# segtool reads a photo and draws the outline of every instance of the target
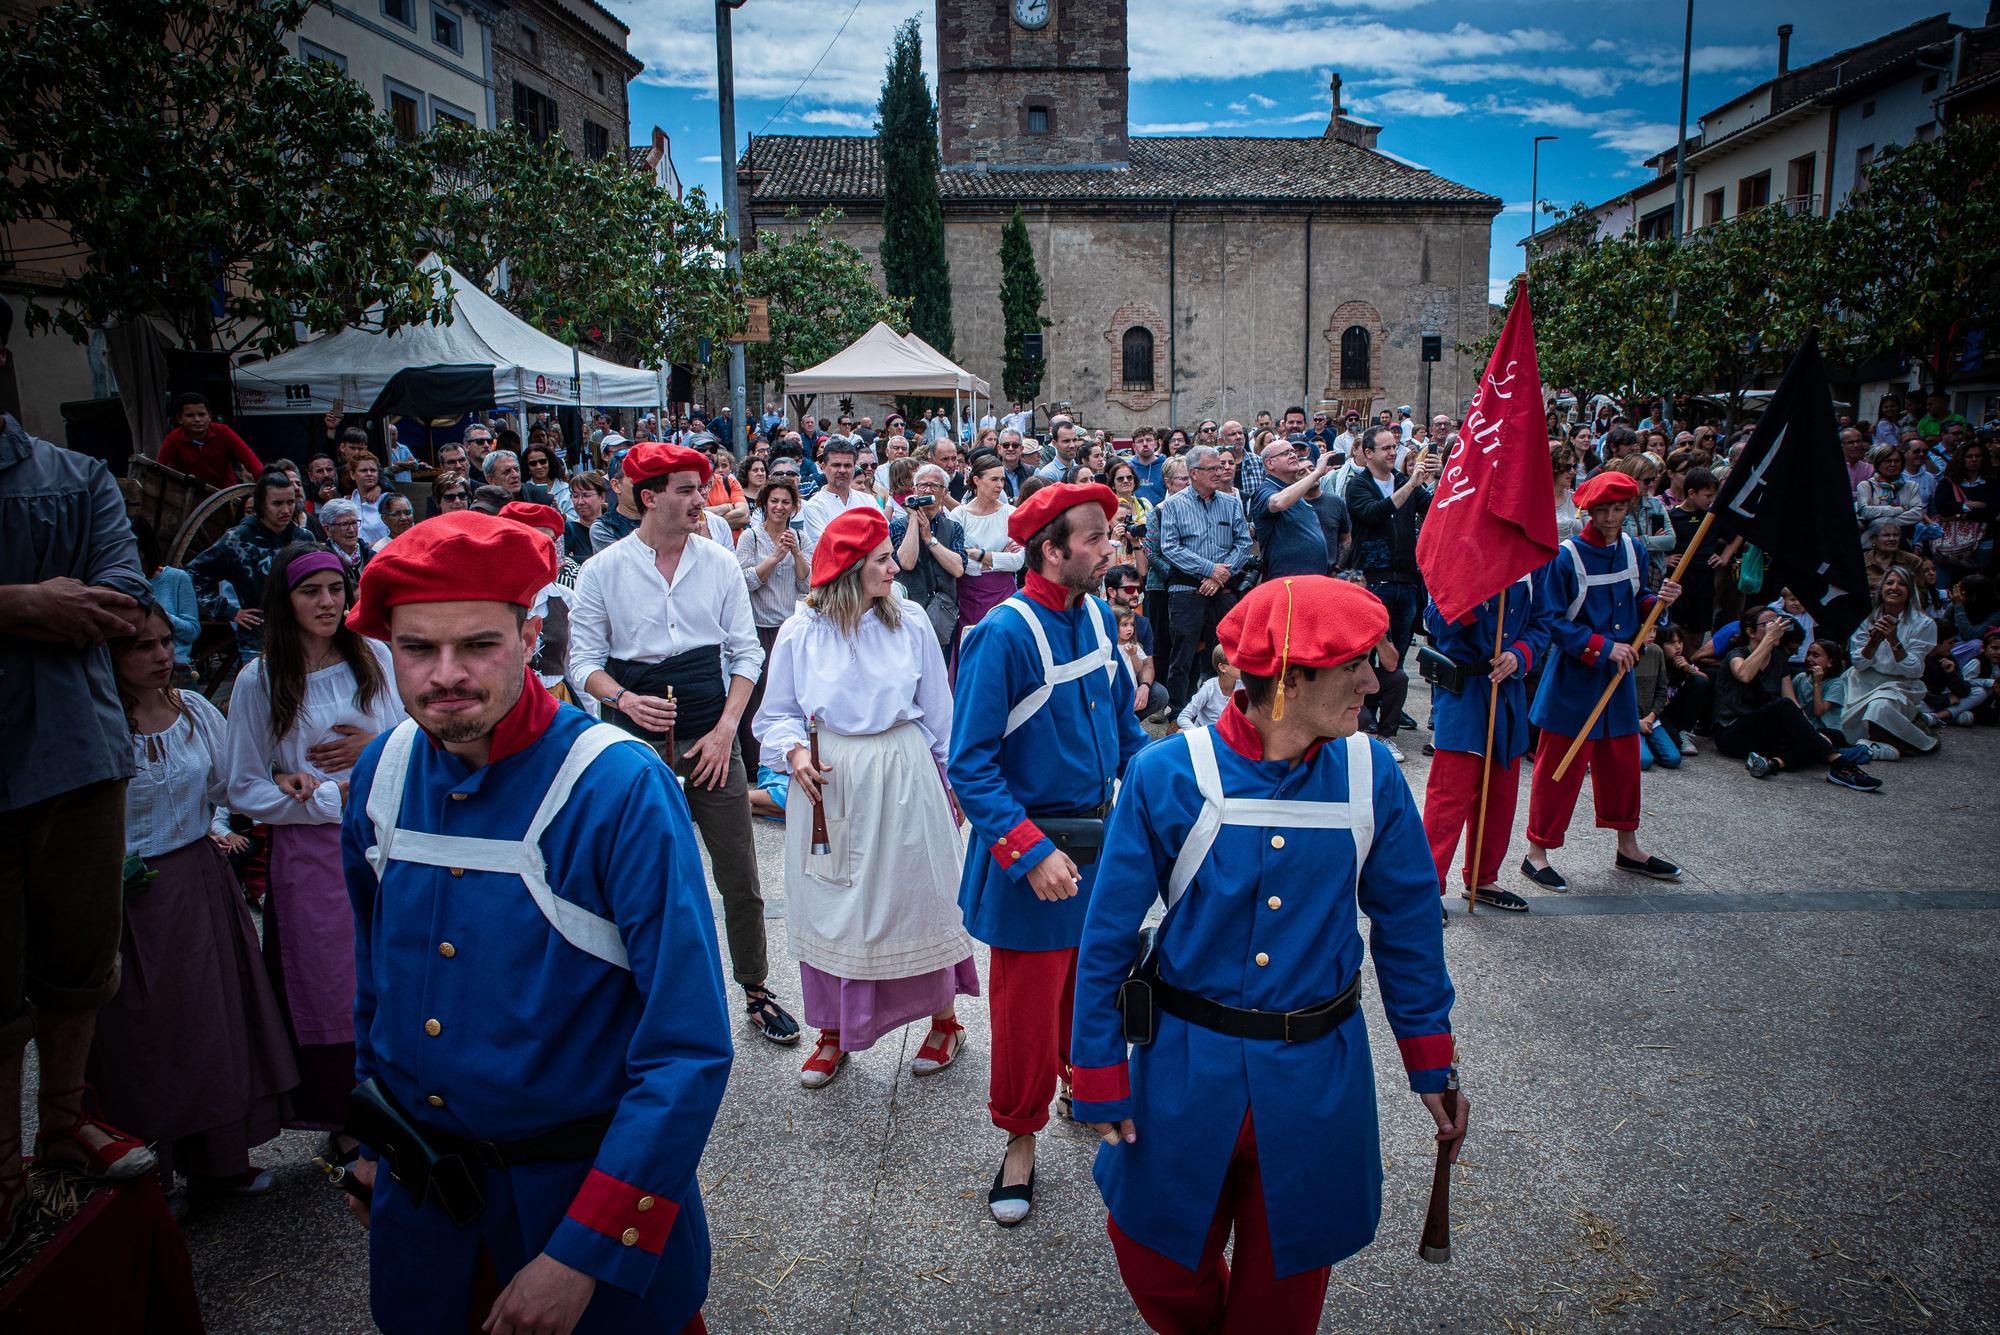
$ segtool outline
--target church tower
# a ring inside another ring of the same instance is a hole
[[[1129,79],[1126,0],[936,0],[940,140],[943,166],[948,171],[1124,168],[1127,164]]]

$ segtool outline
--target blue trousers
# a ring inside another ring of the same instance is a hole
[[[1642,730],[1640,734],[1640,769],[1647,772],[1657,763],[1662,769],[1677,769],[1681,766],[1682,756],[1671,729],[1663,723],[1657,722],[1650,732]]]

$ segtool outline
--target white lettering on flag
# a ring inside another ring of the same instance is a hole
[[[1765,475],[1775,460],[1789,427],[1788,423],[1779,428],[1776,436],[1750,474],[1744,485],[1732,499],[1729,508],[1747,519],[1756,519],[1755,508],[1746,508],[1746,502],[1762,489]]]

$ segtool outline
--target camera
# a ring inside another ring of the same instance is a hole
[[[914,494],[907,498],[904,504],[906,509],[925,509],[936,506],[939,502],[937,497],[925,494]]]

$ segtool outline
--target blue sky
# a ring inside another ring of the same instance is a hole
[[[1551,0],[1512,4],[1474,4],[1459,0],[1130,0],[1133,132],[1268,135],[1317,134],[1327,121],[1329,73],[1340,72],[1346,109],[1383,125],[1379,148],[1502,198],[1508,207],[1494,225],[1492,279],[1501,286],[1518,269],[1518,241],[1528,230],[1531,138],[1539,133],[1561,136],[1541,149],[1540,190],[1544,201],[1602,200],[1646,178],[1638,160],[1673,143],[1684,7],[1669,0]],[[892,31],[902,19],[918,14],[927,33],[926,71],[935,72],[934,0],[749,0],[734,16],[738,148],[749,133],[868,134]],[[718,198],[720,163],[712,0],[602,0],[632,28],[631,49],[648,67],[631,89],[632,139],[647,143],[654,123],[668,131],[680,176]],[[1722,3],[1696,0],[1690,120],[1775,74],[1777,24],[1792,22],[1795,68],[1945,7],[1856,0]],[[1984,1],[1949,10],[1962,25],[1982,22]]]

